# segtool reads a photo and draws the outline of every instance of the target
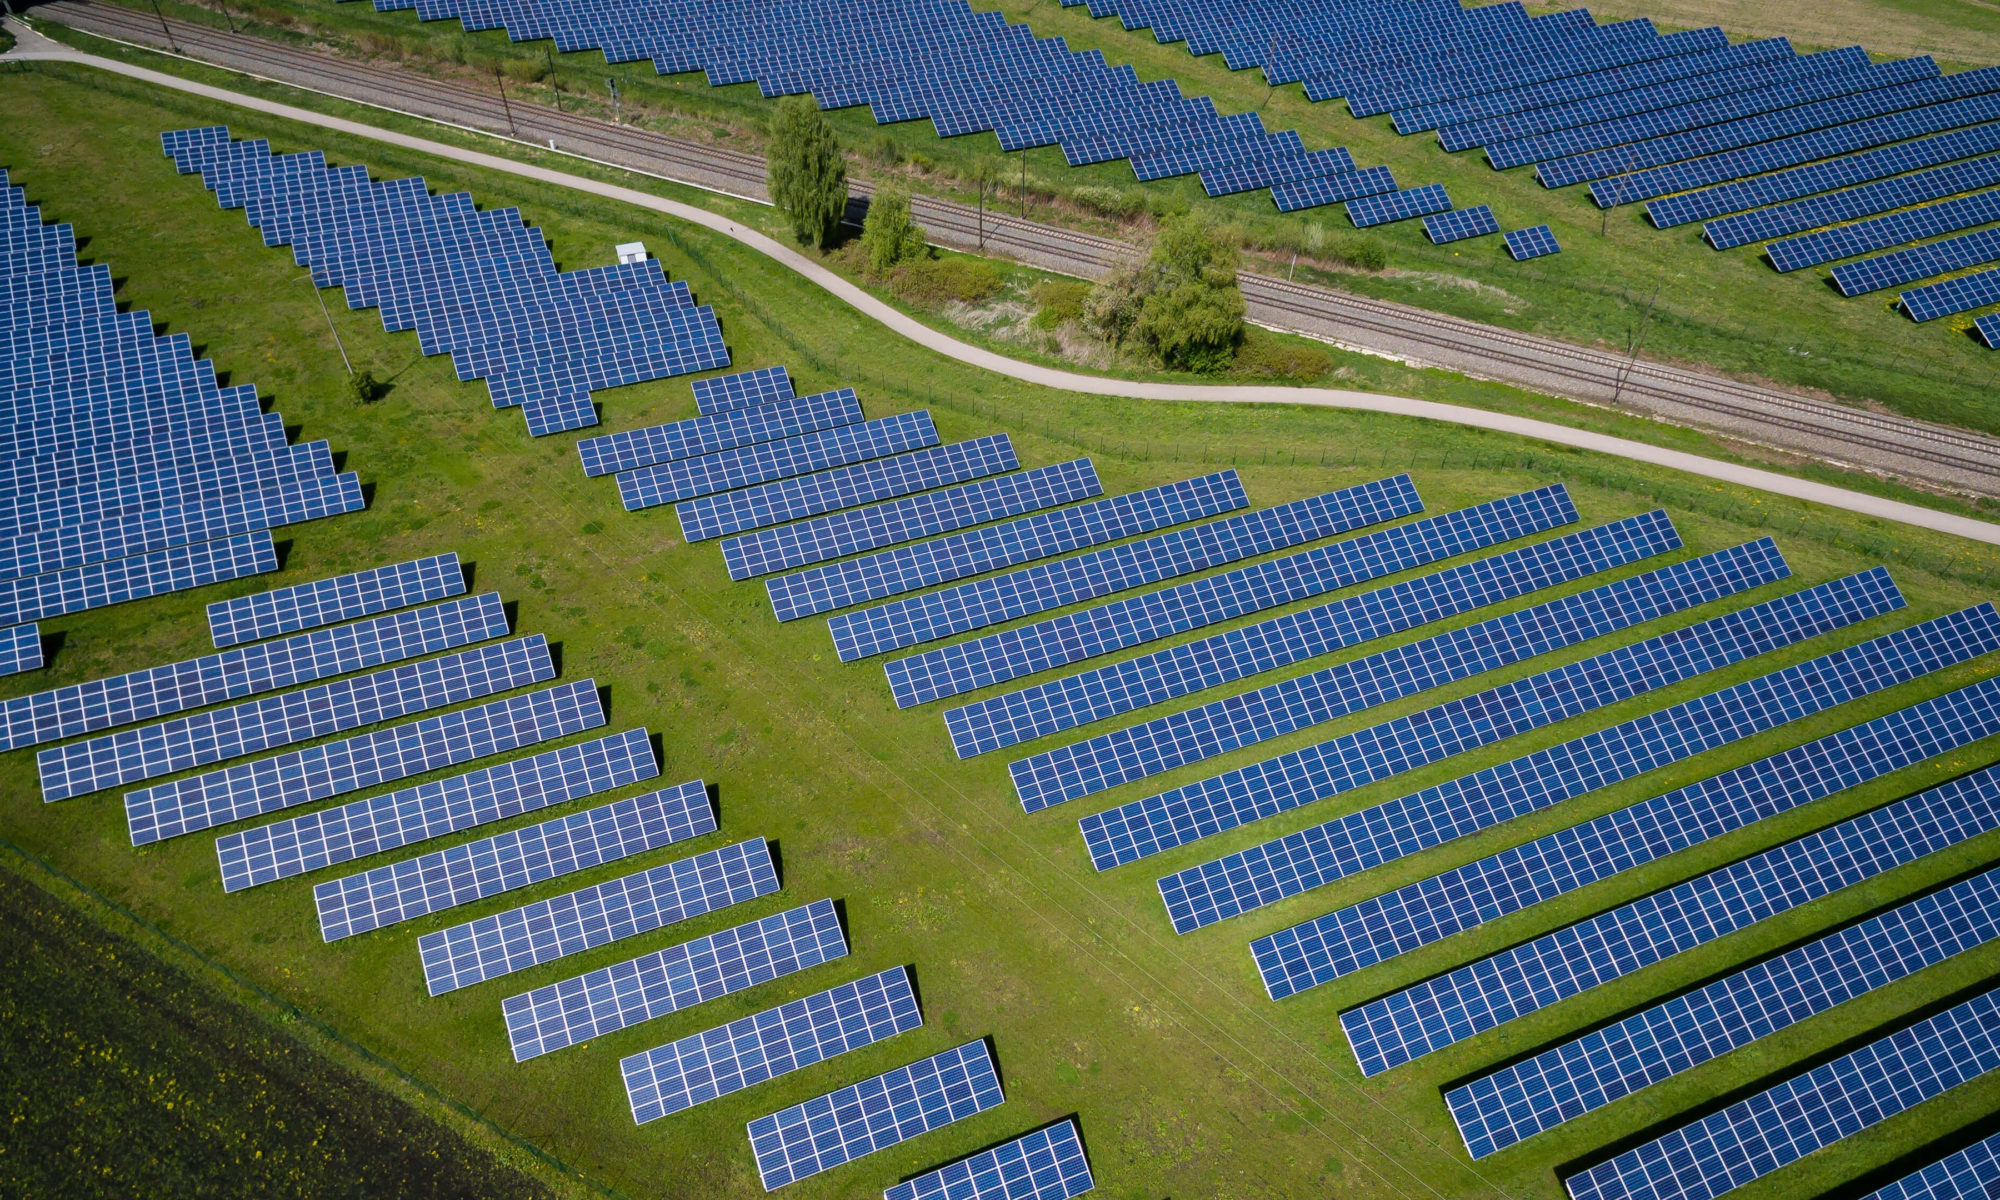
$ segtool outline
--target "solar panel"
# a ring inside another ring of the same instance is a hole
[[[1010,774],[1025,807],[1032,811],[1144,778],[1621,630],[1787,574],[1774,548],[1756,547],[1745,553],[1727,551],[1506,614],[1430,637],[1030,756],[1010,765]],[[1412,720],[1413,728],[1442,727],[1433,753],[1448,754],[1456,743],[1457,710],[1432,710]],[[1354,736],[1375,757],[1385,757],[1406,738],[1376,730]],[[1625,687],[1607,682],[1599,694],[1563,697],[1560,710],[1623,698]],[[1539,678],[1521,687],[1561,692],[1568,673],[1556,679]],[[1639,669],[1613,657],[1590,665],[1607,673]],[[1663,683],[1678,669],[1700,670],[1698,653],[1679,654],[1683,666],[1662,672]],[[1464,703],[1477,712],[1504,700],[1483,694]],[[1679,638],[1710,654],[1705,629]],[[1493,725],[1493,736],[1507,736],[1512,723],[1504,719]]]
[[[1863,575],[1785,596],[1505,684],[1087,817],[1080,823],[1097,869],[1104,870],[1357,787],[1741,660],[1897,607],[1902,601],[1882,579]],[[1659,584],[1679,573],[1673,568],[1598,588],[1603,597],[1573,606],[1583,620],[1600,604],[1638,605],[1653,613],[1679,610],[1781,578],[1787,573],[1772,553],[1751,555],[1747,563],[1698,559],[1686,573],[1692,593],[1661,602],[1654,594]],[[1556,607],[1550,619],[1566,619],[1568,608]]]
[[[1423,223],[1426,234],[1432,243],[1441,245],[1500,232],[1499,224],[1490,207],[1483,205],[1425,216]]]
[[[829,623],[840,659],[850,661],[1188,574],[1389,520],[1411,512],[1407,487],[1389,479],[1313,497],[1014,571],[832,618]]]
[[[1446,1101],[1474,1159],[1485,1156],[2000,936],[2000,872],[1987,872],[1855,924],[1447,1092]],[[1499,1021],[1551,1002],[1549,966],[1572,959],[1581,977],[1561,992],[1573,993],[2000,826],[2000,771],[1990,770],[1849,821],[1542,939],[1533,946],[1558,958],[1510,952],[1479,964],[1489,971],[1529,962],[1532,974],[1501,991]],[[1365,1044],[1395,1047],[1382,1063],[1417,1055],[1467,1035],[1455,1001],[1416,1024],[1399,998],[1351,1013]],[[1583,955],[1577,941],[1602,931],[1613,939]],[[1408,1026],[1419,1038],[1398,1048],[1392,1031]],[[1635,930],[1634,918],[1672,924]],[[1425,1035],[1425,1026],[1447,1028],[1446,1039]],[[1533,998],[1525,1006],[1506,992],[1525,991]],[[1719,918],[1713,930],[1695,924],[1705,916]]]
[[[1914,321],[1922,322],[2000,302],[2000,269],[1957,277],[1901,293],[1898,304]]]
[[[1577,520],[1566,490],[1559,485],[1409,523],[1262,564],[1256,564],[966,642],[891,661],[885,666],[898,706],[907,707],[1245,615]]]
[[[2000,231],[1990,229],[1877,257],[1841,264],[1832,270],[1832,279],[1843,295],[1854,296],[1935,276],[2000,259]]]
[[[1662,1197],[1708,1200],[2000,1067],[2000,992],[1987,992],[1891,1034],[1571,1177],[1564,1182],[1574,1200]]]
[[[1284,183],[1354,172],[1356,168],[1351,153],[1341,146],[1292,156],[1212,166],[1201,170],[1201,179],[1205,192],[1212,197],[1221,197]]]
[[[1368,227],[1446,211],[1454,205],[1442,184],[1428,184],[1415,188],[1382,194],[1363,196],[1347,201],[1346,211],[1355,228]]]
[[[65,615],[275,570],[277,566],[273,540],[268,529],[215,541],[184,545],[120,560],[104,562],[33,576],[0,580],[0,626]]]
[[[826,516],[724,541],[721,549],[732,578],[743,579],[817,563],[1102,495],[1102,486],[1089,459],[1079,459]]]
[[[846,956],[847,944],[832,900],[819,901],[509,998],[502,1005],[515,1060],[522,1061]]]
[[[1906,1176],[1872,1194],[1866,1200],[1988,1200],[2000,1186],[2000,1134],[1996,1134]]]
[[[451,552],[209,604],[207,612],[213,643],[219,649],[459,595],[467,589],[464,572],[456,554]]]
[[[779,885],[769,848],[762,839],[752,839],[421,936],[418,944],[430,994],[437,995],[778,891]]]
[[[125,794],[124,803],[132,841],[137,846],[370,787],[602,726],[606,720],[595,680],[587,679],[352,737],[165,783]]]
[[[1976,319],[1973,324],[1975,333],[1988,349],[2000,349],[2000,314],[1990,314]]]
[[[1681,541],[1661,510],[1338,601],[946,711],[945,722],[961,758],[1010,746],[1317,656],[1370,639],[1445,619],[1472,609],[1679,547]]]
[[[1365,197],[1395,192],[1398,185],[1390,169],[1385,166],[1372,166],[1364,169],[1277,183],[1271,186],[1272,199],[1280,212],[1292,212]]]
[[[762,1184],[767,1192],[1000,1105],[1005,1099],[986,1041],[980,1039],[750,1122],[747,1130]]]
[[[692,387],[698,413],[707,414],[790,398],[795,394],[786,367],[781,365],[693,381]]]
[[[676,509],[685,541],[700,541],[787,522],[1017,470],[1020,464],[1009,437],[1003,433],[843,468],[683,502]],[[731,548],[740,544],[734,541],[723,545],[725,563],[731,565],[733,578],[746,578],[736,574]]]
[[[1253,954],[1273,999],[1295,993],[1608,876],[1978,739],[2000,726],[2000,680],[1986,681],[1742,767],[1323,917],[1253,942]],[[1929,659],[1919,651],[1906,653],[1909,675],[1922,674]],[[1530,879],[1519,863],[1535,862]],[[1382,924],[1364,933],[1363,923]]]
[[[860,403],[851,387],[834,391],[732,409],[695,418],[584,439],[577,446],[586,477],[595,477],[857,423],[863,418]]]
[[[618,476],[622,504],[632,511],[936,445],[939,440],[929,412],[913,412],[895,416],[622,473]]]
[[[0,630],[0,675],[13,674],[38,669],[44,665],[42,647],[38,627],[31,623]]]
[[[45,800],[57,800],[230,759],[553,678],[554,670],[543,635],[529,636],[179,718],[39,751],[37,761]]]
[[[580,812],[316,885],[314,894],[323,940],[330,942],[714,832],[717,825],[704,782],[697,780]]]
[[[883,1200],[1066,1200],[1094,1189],[1095,1185],[1074,1120],[1066,1120],[898,1184],[885,1191]]]
[[[1847,190],[1812,196],[1787,204],[1758,209],[1706,222],[1703,237],[1715,249],[1728,249],[1940,199],[2000,182],[2000,155],[1991,155],[1909,175],[1902,175]]]
[[[1236,472],[1230,470],[1081,504],[770,579],[766,585],[777,618],[784,622],[1155,530],[1246,506],[1248,501]]]
[[[1900,212],[1773,243],[1765,249],[1772,262],[1780,271],[1790,271],[2000,220],[2000,189]]]
[[[1662,229],[1859,184],[2000,149],[2000,123],[1977,126],[1834,159],[1650,201],[1645,209],[1650,220]]]
[[[0,701],[0,750],[15,749],[190,710],[462,646],[507,634],[510,626],[498,592],[374,618],[353,624],[301,633],[283,640],[229,649],[195,659]]]
[[[485,768],[221,837],[216,842],[225,892],[238,891],[544,808],[651,778],[659,772],[645,729],[636,729]]]
[[[1523,261],[1560,252],[1561,248],[1548,224],[1535,226],[1507,232],[1504,236],[1505,246],[1515,261]]]
[[[896,966],[871,976],[838,986],[620,1060],[620,1066],[635,1124],[644,1124],[922,1026],[922,1018],[906,967]]]

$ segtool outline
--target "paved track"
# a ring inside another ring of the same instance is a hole
[[[1241,282],[1251,320],[1354,348],[1593,403],[1607,403],[1841,465],[1971,494],[2000,495],[2000,440],[1902,417],[1861,410],[1676,367],[1652,363],[1395,304],[1246,272]],[[321,93],[554,148],[560,152],[762,202],[765,198],[763,159],[528,103],[503,106],[498,92],[360,63],[202,26],[158,21],[139,11],[86,0],[62,0],[35,8],[37,16],[156,49],[169,39],[186,56]],[[1055,271],[1092,278],[1130,250],[1117,241],[927,197],[917,197],[916,216],[937,242],[959,248],[987,247]],[[869,189],[858,183],[855,217]]]
[[[1138,382],[1091,376],[1025,363],[959,341],[912,319],[784,244],[729,218],[655,195],[234,92],[60,46],[13,22],[20,44],[6,57],[67,61],[217,101],[483,168],[604,197],[700,225],[729,237],[795,271],[853,307],[914,342],[975,367],[1041,385],[1089,394],[1157,400],[1297,404],[1354,409],[1433,420],[1527,437],[1659,465],[1745,487],[2000,545],[2000,525],[1942,512],[1798,478],[1533,419],[1395,396],[1316,388],[1184,385]]]

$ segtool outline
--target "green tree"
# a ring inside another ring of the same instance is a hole
[[[821,249],[833,239],[845,209],[848,193],[845,163],[830,124],[811,97],[802,95],[781,99],[774,122],[768,160],[768,190],[775,205],[790,218],[796,239]]]
[[[909,192],[899,185],[886,183],[877,189],[870,202],[860,240],[873,272],[884,275],[900,263],[920,258],[927,252],[924,231],[912,218]]]
[[[359,371],[350,373],[347,380],[348,398],[356,404],[365,405],[373,403],[381,393],[381,385],[371,370],[365,368]]]
[[[1116,270],[1097,284],[1085,306],[1085,318],[1099,334],[1117,345],[1130,341],[1147,348],[1164,366],[1209,374],[1227,368],[1243,335],[1244,303],[1236,281],[1236,239],[1227,231],[1216,229],[1192,214],[1168,218],[1143,264]]]

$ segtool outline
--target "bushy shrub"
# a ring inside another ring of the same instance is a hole
[[[1085,320],[1097,334],[1116,345],[1137,344],[1169,368],[1204,373],[1219,372],[1228,366],[1243,332],[1244,303],[1236,282],[1236,261],[1241,235],[1212,227],[1193,214],[1169,219],[1163,226],[1144,264],[1116,269],[1097,283],[1085,303]]]
[[[870,144],[869,153],[870,159],[883,166],[894,166],[902,161],[903,156],[894,138],[884,131],[877,134]]]
[[[1231,374],[1249,379],[1309,382],[1322,378],[1333,369],[1332,355],[1321,346],[1281,338],[1266,330],[1246,328],[1230,369]]]
[[[1087,185],[1073,189],[1070,194],[1071,199],[1080,206],[1104,216],[1116,219],[1128,218],[1139,210],[1143,199],[1138,195],[1107,186]]]
[[[1003,282],[999,271],[992,263],[959,256],[906,263],[896,268],[891,278],[892,289],[901,297],[919,306],[938,307],[950,302],[976,304],[990,298],[999,291]]]
[[[1069,323],[1081,322],[1085,314],[1085,304],[1092,288],[1087,282],[1076,280],[1049,280],[1036,284],[1031,294],[1038,307],[1032,322],[1037,328],[1052,330]]]
[[[860,241],[871,271],[877,274],[886,274],[899,264],[925,257],[927,249],[923,230],[912,219],[908,189],[895,184],[885,184],[878,188],[871,200],[864,222]]]
[[[507,77],[521,83],[536,83],[546,78],[548,74],[548,66],[542,58],[511,58],[504,65],[503,69]]]

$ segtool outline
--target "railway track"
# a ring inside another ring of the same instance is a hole
[[[1802,456],[1946,490],[2000,497],[2000,441],[1970,432],[1837,404],[1691,370],[1574,345],[1384,301],[1247,272],[1239,277],[1250,319],[1367,352],[1704,428]],[[185,22],[155,20],[150,14],[89,0],[61,0],[34,8],[33,15],[89,32],[334,97],[535,145],[604,164],[763,203],[765,164],[759,156],[668,136],[541,104],[503,101],[498,89],[483,89]],[[1131,250],[1116,240],[926,196],[913,197],[914,215],[939,245],[1003,253],[1040,267],[1085,278],[1101,275]],[[857,180],[849,219],[858,221],[871,188]]]

